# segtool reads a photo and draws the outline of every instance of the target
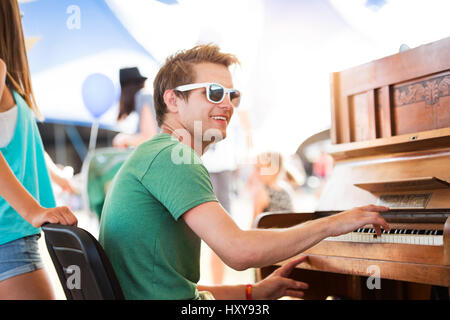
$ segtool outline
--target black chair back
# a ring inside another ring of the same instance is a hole
[[[124,296],[118,280],[111,264],[106,254],[101,246],[95,238],[88,232],[81,228],[56,224],[46,224],[42,226],[48,251],[53,262],[66,296],[68,300],[123,300]]]

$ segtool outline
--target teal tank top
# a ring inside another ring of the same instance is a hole
[[[43,145],[32,110],[28,106],[24,99],[17,92],[12,91],[18,109],[17,116],[17,121],[13,137],[8,145],[0,150],[6,160],[17,178],[36,200],[44,207],[48,208],[56,206],[49,175],[45,162]],[[1,196],[0,198],[0,245],[23,237],[40,233],[40,229],[34,227],[20,216]]]

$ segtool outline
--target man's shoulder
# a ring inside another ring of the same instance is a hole
[[[177,139],[168,134],[164,133],[161,133],[156,135],[152,138],[138,146],[134,153],[139,156],[143,155],[147,158],[166,157],[172,155],[170,154],[178,151],[176,150],[182,150],[185,152],[190,152],[192,149],[179,142]]]
[[[180,142],[175,138],[165,133],[163,134],[159,134],[139,146],[133,153],[131,161],[135,163],[144,163],[147,165],[147,169],[151,167],[162,167],[167,168],[180,165],[189,164],[202,164],[202,162],[193,149]]]
[[[150,139],[139,145],[133,153],[138,155],[143,154],[148,155],[151,154],[158,154],[164,152],[173,148],[178,144],[177,140],[168,134],[164,133],[159,133],[154,136]]]

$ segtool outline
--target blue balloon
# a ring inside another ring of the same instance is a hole
[[[118,103],[120,100],[121,92],[121,88],[120,84],[117,84],[115,87],[115,100],[114,102]]]
[[[84,81],[82,87],[82,95],[83,101],[87,109],[89,110],[93,117],[98,118],[106,112],[113,104],[116,97],[116,91],[112,80],[105,75],[100,73],[96,73],[88,76]]]

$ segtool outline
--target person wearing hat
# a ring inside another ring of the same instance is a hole
[[[135,131],[132,133],[119,133],[113,140],[113,146],[120,148],[135,147],[150,138],[158,132],[153,105],[153,96],[150,94],[145,94],[142,89],[144,88],[147,77],[142,76],[137,67],[119,69],[119,74],[121,89],[121,93],[119,103],[119,111],[118,118],[119,124],[123,122],[134,112],[138,114],[138,122]]]

